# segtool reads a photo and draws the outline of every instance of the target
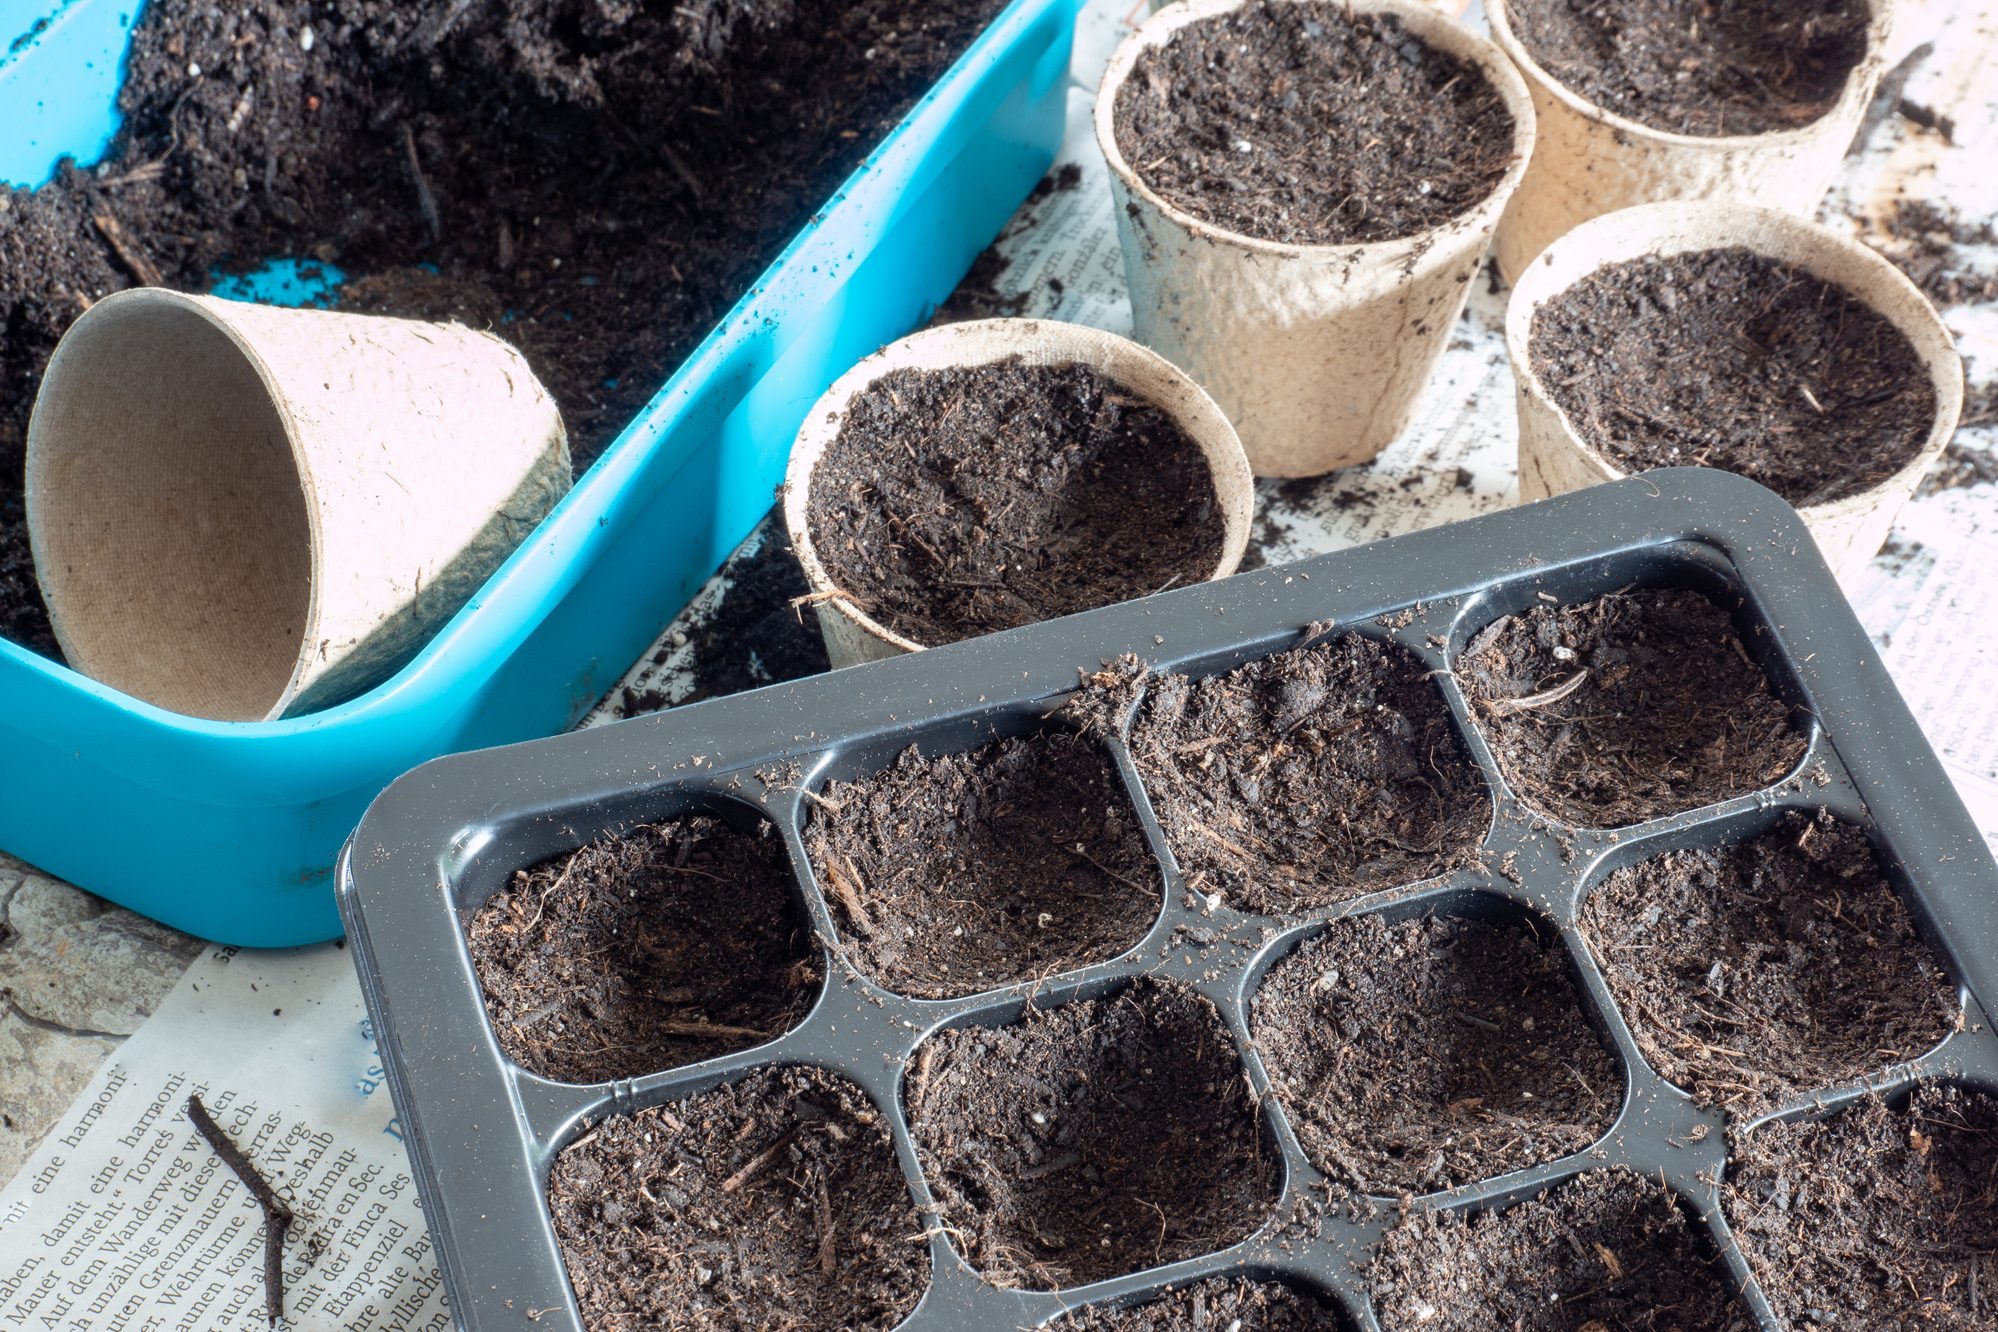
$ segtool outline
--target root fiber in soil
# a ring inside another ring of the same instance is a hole
[[[1702,137],[1735,136],[1799,129],[1832,110],[1851,71],[1865,58],[1869,13],[1865,0],[1762,0],[1748,4],[1710,3],[1706,0],[1622,0],[1610,5],[1576,0],[1504,0],[1515,36],[1537,63],[1566,88],[1618,115],[1653,129]]]
[[[878,622],[924,646],[939,645],[1119,602],[1212,577],[1222,555],[1223,523],[1206,457],[1171,417],[1086,365],[1034,365],[1014,356],[988,365],[891,371],[854,397],[838,433],[812,473],[807,519],[818,555],[834,585]]]
[[[1998,1099],[1950,1085],[1917,1089],[1907,1107],[1898,1111],[1873,1098],[1823,1121],[1760,1125],[1740,1144],[1721,1195],[1724,1213],[1775,1313],[1791,1327],[1920,1328],[1930,1332],[1985,1332],[1998,1317],[1992,1265],[1998,1249]]]
[[[1670,852],[1611,873],[1584,901],[1580,924],[1643,1053],[1657,1071],[1701,1102],[1746,1118],[1923,1054],[1952,1032],[1959,1014],[1955,993],[1879,864],[1863,830],[1829,816],[1792,813],[1760,837],[1729,847]]]
[[[929,1283],[929,1256],[919,1219],[878,1110],[854,1084],[814,1069],[792,1067],[754,1073],[742,1081],[668,1105],[602,1120],[561,1151],[551,1171],[548,1195],[563,1257],[589,1332],[633,1332],[693,1327],[722,1332],[763,1332],[775,1328],[834,1328],[886,1332],[912,1311]]]
[[[1150,680],[1131,732],[1131,750],[1171,850],[1192,889],[1244,910],[1274,915],[1305,910],[1438,875],[1474,857],[1490,820],[1490,798],[1456,735],[1443,700],[1418,659],[1401,648],[1355,634],[1292,650],[1202,680],[1170,674]]]
[[[1454,669],[1507,781],[1522,800],[1547,814],[1579,826],[1616,827],[1677,813],[1767,787],[1791,772],[1807,746],[1788,705],[1778,698],[1726,612],[1699,591],[1652,587],[1620,591],[1577,606],[1538,605],[1490,625],[1474,637]]]
[[[1145,52],[1117,94],[1115,139],[1127,163],[1153,190],[1189,215],[1234,233],[1285,244],[1332,245],[1372,243],[1417,235],[1476,207],[1492,194],[1512,164],[1515,124],[1497,90],[1477,67],[1420,40],[1395,15],[1357,14],[1338,0],[1249,0],[1241,9],[1185,26],[1162,46]]]
[[[37,193],[0,188],[0,585],[25,577],[26,544],[17,520],[23,432],[41,371],[61,332],[92,301],[140,281],[204,292],[217,272],[245,272],[273,256],[334,265],[352,277],[345,308],[490,326],[519,347],[561,407],[579,469],[595,459],[805,222],[1000,9],[1005,0],[699,0],[673,5],[592,4],[574,0],[263,0],[223,7],[192,0],[149,0],[139,17],[120,105],[125,125],[100,167],[65,171]],[[47,648],[43,618],[0,605],[0,633]]]
[[[1414,1210],[1391,1230],[1369,1268],[1375,1307],[1384,1332],[1662,1332],[1755,1332],[1756,1325],[1733,1297],[1728,1277],[1701,1234],[1658,1181],[1617,1170],[1588,1173],[1535,1200],[1472,1216]]]
[[[912,747],[886,770],[854,782],[834,782],[812,806],[805,842],[849,956],[861,970],[891,990],[922,998],[955,997],[1105,961],[1137,944],[1162,910],[1164,887],[1110,756],[1098,742],[1055,729],[991,743],[971,753],[922,758]]]
[[[596,1082],[656,1072],[756,1046],[785,1032],[804,1016],[819,993],[824,968],[780,838],[766,819],[742,832],[711,815],[698,814],[599,840],[523,872],[482,905],[467,927],[467,943],[497,1040],[507,1056],[531,1071],[565,1082]]]
[[[1377,1195],[1420,1194],[1487,1179],[1580,1150],[1607,1132],[1621,1103],[1622,1073],[1583,1013],[1565,949],[1543,943],[1525,923],[1426,917],[1392,925],[1368,915],[1338,920],[1273,969],[1256,995],[1252,1031],[1275,1095],[1313,1166],[1349,1187]]]
[[[1144,1303],[1118,1308],[1092,1306],[1070,1314],[1049,1326],[1059,1332],[1348,1332],[1349,1325],[1333,1303],[1282,1283],[1234,1278],[1214,1278],[1168,1292]]]
[[[1584,443],[1627,472],[1694,464],[1735,472],[1767,486],[1795,506],[1819,504],[1856,495],[1888,479],[1920,453],[1934,424],[1937,401],[1933,382],[1910,339],[1856,295],[1786,263],[1733,247],[1608,264],[1536,308],[1527,352],[1533,369]]]
[[[904,1094],[926,1175],[962,1253],[987,1279],[1002,1287],[1068,1288],[1210,1253],[1246,1238],[1266,1217],[1277,1200],[1281,1162],[1269,1148],[1231,1038],[1211,1002],[1175,984],[1141,979],[1115,995],[1032,1012],[1013,1027],[946,1029],[919,1048]]]

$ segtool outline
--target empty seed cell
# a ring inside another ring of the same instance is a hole
[[[1610,1129],[1622,1100],[1623,1073],[1581,1009],[1566,950],[1524,922],[1427,916],[1391,925],[1373,915],[1338,920],[1278,964],[1265,979],[1254,1003],[1252,1034],[1278,1100],[1312,1165],[1347,1187],[1378,1195],[1431,1192],[1504,1174],[1584,1149]]]
[[[1270,1150],[1233,1042],[1211,1002],[1173,983],[1139,979],[1117,994],[1033,1012],[1014,1027],[946,1029],[919,1048],[905,1091],[913,1134],[948,1232],[970,1263],[995,1285],[1048,1290],[1080,1285],[1218,1251],[1246,1238],[1271,1212],[1280,1186],[1280,1162]]]
[[[1167,1291],[1154,1299],[1125,1307],[1095,1306],[1084,1308],[1049,1325],[1053,1332],[1230,1332],[1349,1332],[1350,1326],[1335,1303],[1312,1292],[1278,1282],[1231,1278],[1215,1278]]]
[[[585,1326],[592,1332],[646,1332],[663,1327],[697,1327],[722,1332],[759,1332],[778,1327],[839,1327],[861,1332],[887,1332],[914,1308],[929,1283],[929,1257],[923,1231],[880,1113],[854,1084],[812,1068],[793,1067],[755,1073],[740,1082],[592,1126],[561,1151],[550,1174],[548,1196],[557,1235]]]
[[[1130,747],[1165,837],[1189,887],[1246,911],[1270,914],[1299,912],[1433,877],[1473,858],[1490,823],[1490,800],[1454,729],[1446,706],[1421,661],[1404,649],[1366,636],[1349,635],[1284,652],[1202,680],[1171,673],[1151,680],[1131,728]]]
[[[516,875],[472,917],[465,936],[500,1048],[520,1066],[553,1080],[585,1083],[640,1076],[746,1049],[778,1037],[804,1017],[822,988],[823,964],[777,829],[761,816],[743,830],[711,814],[698,813],[600,839]]]
[[[1670,852],[1611,873],[1584,901],[1581,925],[1643,1054],[1661,1074],[1705,1103],[1746,1118],[1807,1093],[1851,1082],[1927,1052],[1955,1029],[1959,1007],[1955,993],[1881,866],[1864,830],[1824,814],[1789,813],[1762,835],[1736,845]]]
[[[1698,590],[1665,587],[1627,589],[1578,605],[1539,604],[1493,623],[1474,637],[1454,668],[1509,786],[1528,805],[1573,825],[1617,828],[1689,810],[1768,787],[1788,775],[1805,753],[1806,737],[1788,704],[1778,697],[1726,610]]]
[[[850,782],[832,782],[811,807],[805,842],[849,959],[885,988],[922,999],[961,996],[1106,961],[1136,945],[1161,913],[1163,883],[1114,764],[1101,743],[1058,729],[995,741],[970,753],[925,758],[911,748],[884,771]]]

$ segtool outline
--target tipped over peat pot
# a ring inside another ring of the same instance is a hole
[[[1523,81],[1495,47],[1419,0],[1185,0],[1162,9],[1124,42],[1102,80],[1095,110],[1095,134],[1107,160],[1136,337],[1190,374],[1228,411],[1258,476],[1306,477],[1370,460],[1406,425],[1463,308],[1502,212],[1535,147],[1534,112]]]
[[[530,346],[519,318],[505,332],[529,354],[563,358],[564,375],[541,374],[560,403],[582,474],[567,496],[417,654],[380,686],[307,716],[254,724],[198,721],[135,701],[11,640],[0,644],[0,848],[109,899],[202,937],[239,945],[287,946],[337,935],[331,863],[364,807],[397,774],[438,754],[555,733],[580,721],[768,510],[791,437],[810,402],[860,357],[923,322],[1046,171],[1062,138],[1077,0],[991,0],[988,14],[953,7],[963,25],[948,52],[911,38],[902,86],[878,105],[841,107],[865,123],[848,137],[835,120],[809,112],[831,149],[756,150],[757,185],[790,202],[701,274],[739,274],[740,287],[629,287],[614,262],[584,264],[624,236],[653,258],[680,221],[610,232],[603,209],[548,213],[538,231],[485,197],[522,188],[523,162],[602,188],[666,214],[725,209],[724,192],[684,183],[687,163],[739,161],[696,107],[673,121],[701,144],[661,153],[663,128],[585,133],[586,151],[563,155],[547,135],[587,125],[594,77],[645,89],[668,75],[663,57],[596,64],[598,34],[550,27],[592,51],[579,67],[524,64],[474,86],[433,76],[433,57],[419,60],[401,105],[420,133],[373,123],[382,87],[338,72],[401,41],[452,52],[479,39],[464,5],[382,6],[380,47],[315,12],[317,28],[179,0],[68,0],[54,23],[0,35],[0,166],[27,184],[44,180],[60,149],[88,160],[113,138],[115,89],[85,72],[139,71],[166,100],[129,109],[125,123],[144,157],[176,146],[168,172],[150,168],[115,186],[86,171],[46,187],[73,209],[48,249],[42,196],[0,194],[0,253],[18,276],[29,252],[85,256],[75,282],[100,290],[130,281],[104,231],[127,249],[160,229],[152,261],[176,284],[203,286],[214,238],[173,191],[188,181],[243,204],[230,218],[256,244],[297,236],[302,215],[288,209],[296,135],[311,149],[321,123],[361,137],[366,209],[329,205],[339,231],[403,245],[385,275],[351,263],[352,308],[383,312],[414,294],[475,325],[500,324],[516,304],[546,331]],[[462,124],[511,90],[556,118],[494,119],[524,155],[482,175],[422,127]],[[459,308],[466,285],[418,265],[445,250],[500,271],[528,296]],[[605,10],[604,23],[708,23],[722,7],[641,7]],[[898,12],[933,18],[945,8],[912,0],[850,0],[877,27],[896,28]],[[828,44],[813,57],[826,74],[883,68],[871,52]],[[170,59],[150,25],[184,10],[196,51]],[[566,323],[561,291],[581,310],[621,310],[635,321],[625,338],[602,324]],[[285,146],[231,174],[226,154],[266,130]],[[334,277],[311,251],[254,250],[228,262],[290,257],[309,275]],[[599,157],[642,159],[646,180],[593,172]],[[791,101],[757,92],[745,125],[783,116]],[[266,87],[236,135],[237,78]],[[35,289],[32,314],[45,322],[67,299]],[[440,232],[427,229],[416,179],[428,177]],[[23,562],[0,590],[35,597]],[[16,498],[0,494],[0,527],[18,526]],[[619,362],[583,376],[575,356]],[[259,40],[232,44],[228,34],[247,22]],[[198,58],[209,76],[189,85],[188,63]],[[310,123],[289,108],[319,103]]]
[[[1895,0],[1769,0],[1755,4],[1707,5],[1695,0],[1636,0],[1588,5],[1562,0],[1490,0],[1485,9],[1494,40],[1528,82],[1539,128],[1533,159],[1500,224],[1495,249],[1501,276],[1514,283],[1546,246],[1593,217],[1634,205],[1667,199],[1715,199],[1767,205],[1807,217],[1815,212],[1860,124],[1883,72]]]
[[[1828,564],[1843,577],[1864,566],[1882,546],[1898,514],[1955,431],[1963,400],[1964,369],[1952,335],[1923,294],[1894,265],[1868,246],[1781,211],[1737,203],[1693,201],[1642,205],[1592,220],[1555,242],[1520,276],[1509,302],[1505,332],[1516,384],[1520,489],[1529,501],[1659,466],[1707,465],[1749,476],[1798,507]]]
[[[1128,339],[1091,328],[1048,320],[994,319],[945,325],[913,334],[868,357],[832,386],[809,414],[791,454],[782,503],[785,525],[806,578],[832,665],[838,667],[1011,628],[1234,573],[1246,548],[1254,510],[1254,483],[1236,431],[1210,397],[1180,370]]]
[[[1925,1254],[1953,1215],[1930,1207],[1904,1235],[1863,1211],[1879,1156],[1883,1197],[1921,1198],[1920,1156],[1866,1151],[1906,1135],[1900,1100],[1998,1093],[1998,868],[1791,508],[1744,479],[1675,468],[1430,531],[540,743],[440,760],[405,777],[372,807],[342,859],[341,902],[455,1314],[464,1329],[632,1329],[684,1314],[719,1328],[805,1325],[985,1332],[1036,1327],[1203,1329],[1202,1313],[1348,1332],[1646,1325],[1660,1307],[1699,1313],[1686,1327],[1786,1332],[1775,1310],[1836,1306],[1875,1242],[1924,1285],[1857,1289],[1876,1327],[1989,1317]],[[1993,1161],[1972,1108],[1937,1151],[1955,1213],[1985,1226]],[[1815,1266],[1783,1208],[1839,1223]],[[746,935],[733,899],[785,903]],[[1720,705],[1686,687],[1730,662]],[[1785,1193],[1790,1161],[1835,1182]],[[1989,1252],[1980,1228],[1946,1253]]]

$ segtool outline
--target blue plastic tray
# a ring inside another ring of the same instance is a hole
[[[1015,0],[811,222],[527,541],[417,658],[385,684],[338,708],[273,724],[210,723],[168,713],[101,686],[10,642],[0,641],[0,848],[127,907],[208,939],[254,947],[320,942],[340,934],[330,872],[340,845],[372,798],[400,773],[439,754],[557,733],[573,725],[624,672],[771,505],[798,422],[827,385],[859,358],[917,325],[951,289],[1051,164],[1063,133],[1068,66],[1079,0]],[[41,180],[60,151],[101,152],[135,0],[0,1],[0,33],[22,33],[0,55],[0,177]],[[77,113],[86,93],[96,114]]]

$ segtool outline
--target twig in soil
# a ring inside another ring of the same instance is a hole
[[[793,1129],[783,1134],[767,1148],[753,1157],[741,1168],[722,1182],[719,1187],[724,1194],[733,1194],[758,1173],[772,1163],[789,1144],[797,1131]]]
[[[237,1145],[213,1118],[197,1094],[189,1097],[185,1107],[187,1116],[218,1157],[238,1178],[262,1210],[266,1226],[265,1264],[266,1312],[270,1327],[275,1328],[284,1318],[282,1255],[284,1240],[293,1220],[293,1213]]]
[[[856,932],[865,938],[871,938],[875,932],[875,925],[861,903],[858,888],[859,875],[857,869],[852,869],[849,861],[849,872],[854,876],[851,882],[841,871],[836,861],[829,855],[826,862],[827,878],[837,898],[846,911]]]
[[[815,1202],[818,1231],[818,1261],[822,1274],[828,1278],[834,1277],[836,1269],[836,1251],[834,1245],[834,1223],[828,1188],[824,1174],[820,1172],[816,1177],[816,1195]]]
[[[164,286],[164,279],[159,270],[126,234],[117,219],[107,212],[93,215],[92,222],[121,262],[143,286]]]
[[[662,140],[655,145],[659,153],[674,172],[687,186],[697,200],[706,198],[706,190],[702,183],[682,157],[667,143]]]
[[[401,127],[408,167],[417,195],[419,209],[428,227],[433,242],[441,240],[441,218],[436,200],[421,165],[420,158],[414,135],[408,123],[404,122]]]
[[[1485,701],[1484,706],[1495,717],[1503,717],[1526,711],[1548,706],[1561,701],[1579,690],[1588,678],[1588,672],[1582,670],[1560,684],[1541,692],[1517,698],[1490,700]]]
[[[702,1021],[668,1020],[657,1024],[655,1029],[666,1035],[706,1037],[717,1036],[738,1039],[753,1039],[760,1042],[770,1038],[771,1033],[759,1029],[727,1024],[719,1024]]]

